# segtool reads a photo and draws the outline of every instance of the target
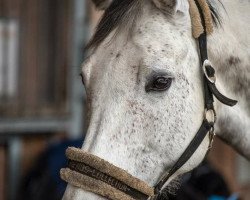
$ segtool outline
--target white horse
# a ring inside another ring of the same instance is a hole
[[[101,22],[91,45],[94,50],[88,60],[83,64],[82,71],[88,99],[88,130],[82,149],[100,157],[121,168],[152,186],[156,183],[164,172],[170,169],[183,152],[195,135],[203,119],[204,105],[203,87],[197,44],[192,35],[188,0],[127,0],[129,5],[123,5],[122,9],[109,11]],[[213,34],[208,37],[208,51],[210,59],[216,69],[217,77],[217,86],[222,92],[240,101],[234,108],[228,107],[216,101],[216,108],[218,115],[218,120],[215,128],[218,135],[248,159],[250,159],[250,22],[250,2],[246,0],[230,0],[214,1],[210,0],[211,5],[216,9],[218,14],[221,18],[221,26],[218,25]],[[186,164],[173,175],[167,184],[177,176],[193,169],[203,160],[210,139],[206,138]],[[105,198],[68,184],[63,200],[101,200]],[[119,3],[119,0],[96,1],[96,5],[105,10],[111,3]],[[161,85],[154,85],[157,77],[162,77],[167,80]],[[113,15],[122,16],[119,22],[112,20]],[[154,87],[159,87],[162,91],[154,90]],[[144,88],[153,88],[150,91]]]

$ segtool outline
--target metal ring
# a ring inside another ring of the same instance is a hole
[[[203,71],[206,77],[211,83],[215,83],[216,81],[216,77],[215,76],[211,77],[208,76],[207,72],[206,67],[209,66],[213,67],[210,61],[206,59],[203,64],[202,69],[203,67]]]
[[[204,115],[204,119],[208,121],[210,123],[215,123],[217,118],[216,111],[213,109],[208,109],[210,110],[205,109]]]

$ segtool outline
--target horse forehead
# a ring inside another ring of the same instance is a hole
[[[183,34],[186,30],[182,27],[170,22],[165,16],[159,15],[154,15],[156,16],[151,16],[142,21],[134,28],[132,37],[127,38],[128,34],[124,32],[120,32],[115,38],[111,35],[104,44],[100,46],[94,57],[98,58],[100,62],[96,63],[96,72],[101,75],[105,71],[112,71],[112,75],[113,74],[119,73],[122,69],[123,73],[120,76],[124,75],[125,77],[128,73],[135,72],[136,74],[136,70],[135,66],[142,64],[141,60],[150,67],[155,60],[160,64],[164,64],[168,63],[174,65],[174,61],[173,60],[177,57],[185,57],[188,51],[188,46],[186,43],[187,35]]]
[[[141,21],[137,24],[137,27],[134,31],[134,40],[135,40],[139,43],[145,43],[146,40],[148,44],[149,43],[154,43],[159,44],[166,43],[170,45],[174,45],[174,41],[177,39],[181,39],[182,38],[177,36],[182,36],[183,31],[185,31],[185,26],[184,26],[179,23],[174,22],[174,19],[171,19],[166,16],[160,14],[158,15],[152,15]]]

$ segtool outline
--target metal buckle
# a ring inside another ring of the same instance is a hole
[[[208,66],[214,67],[213,66],[210,61],[206,59],[203,64],[202,69],[203,67],[203,71],[206,77],[211,83],[215,83],[216,81],[216,77],[215,76],[211,77],[208,76],[206,68]]]
[[[216,111],[214,109],[210,109],[210,110],[205,109],[204,115],[204,119],[208,121],[209,123],[213,123],[214,124],[215,123],[217,118]]]

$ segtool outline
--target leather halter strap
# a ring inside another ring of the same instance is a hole
[[[191,157],[195,152],[202,142],[208,133],[210,134],[210,142],[208,150],[211,148],[213,140],[214,135],[214,124],[216,120],[216,115],[213,103],[214,103],[213,95],[221,102],[226,105],[233,106],[238,102],[228,98],[221,94],[218,90],[215,84],[216,79],[215,76],[215,71],[208,59],[207,44],[206,26],[203,12],[199,3],[197,0],[194,0],[199,11],[200,16],[204,31],[198,38],[200,58],[202,69],[204,73],[204,77],[203,82],[204,82],[205,108],[205,114],[203,122],[197,133],[191,142],[177,161],[171,169],[163,175],[159,182],[155,186],[155,195],[154,199],[157,199],[157,195],[159,195],[162,189],[171,176],[179,170]],[[206,118],[206,115],[210,110],[214,116],[212,121],[208,121]]]
[[[170,170],[165,174],[163,176],[160,181],[159,181],[155,187],[155,195],[158,195],[161,191],[166,182],[168,181],[170,177],[186,163],[194,153],[197,149],[206,136],[208,132],[212,129],[214,124],[212,123],[210,123],[206,120],[204,120],[200,128],[195,136],[191,142],[178,160]]]
[[[205,108],[209,110],[210,109],[214,109],[213,105],[213,95],[222,103],[229,106],[233,106],[237,104],[237,101],[231,99],[227,97],[220,93],[215,84],[216,80],[215,74],[215,70],[212,65],[209,61],[208,59],[207,44],[207,38],[204,15],[202,11],[201,7],[197,0],[194,0],[196,4],[199,11],[202,24],[204,28],[204,32],[198,37],[199,48],[201,65],[204,73],[204,79],[205,99]]]

